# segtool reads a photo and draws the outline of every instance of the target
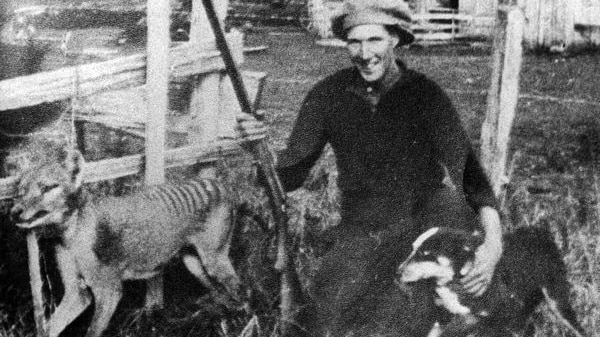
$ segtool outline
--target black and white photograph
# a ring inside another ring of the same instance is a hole
[[[600,0],[0,0],[0,337],[597,337],[600,333]]]

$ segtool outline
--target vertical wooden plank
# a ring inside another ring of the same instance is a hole
[[[40,267],[40,253],[37,235],[34,231],[30,231],[27,235],[27,241],[28,257],[29,261],[28,265],[33,304],[34,316],[37,332],[37,337],[44,337],[48,336],[47,322],[44,313],[44,300],[42,288],[43,284]]]
[[[218,135],[218,123],[220,82],[223,75],[219,72],[204,74],[196,78],[192,92],[190,103],[190,111],[192,119],[192,125],[190,125],[190,132],[189,139],[191,144],[207,144],[217,139]],[[216,49],[215,39],[204,9],[200,0],[194,0],[192,8],[190,34],[190,43],[197,44],[212,50]]]
[[[188,138],[191,144],[206,145],[215,141],[218,137],[218,122],[220,89],[220,85],[223,74],[219,72],[208,74],[204,74],[198,77],[194,80],[190,103],[191,124],[189,129],[190,131]],[[193,0],[191,16],[190,37],[190,42],[212,50],[216,49],[215,38],[213,33],[203,6],[200,0]],[[199,172],[202,177],[212,177],[216,175],[216,168],[205,168]],[[223,25],[224,13],[222,18],[220,14],[219,16]],[[219,5],[214,7],[219,11]]]
[[[551,38],[549,42],[548,46],[554,45],[564,41],[564,34],[563,36],[564,28],[564,19],[567,8],[563,7],[559,10],[559,6],[563,4],[561,0],[554,0],[551,5],[552,10],[551,13],[551,25],[549,28],[551,32]]]
[[[541,2],[544,0],[529,0],[527,6],[529,11],[528,22],[529,30],[528,37],[527,41],[528,41],[530,47],[533,48],[539,45],[539,36],[540,32],[539,31],[540,24]]]
[[[551,1],[547,0],[540,0],[540,15],[539,26],[537,27],[538,31],[538,42],[537,46],[542,46],[546,45],[546,43],[548,36],[546,28],[550,25],[550,17],[549,12]]]
[[[533,18],[532,9],[535,1],[533,0],[528,1],[520,0],[518,1],[518,5],[522,10],[525,18],[524,35],[523,40],[527,46],[531,46],[531,36],[532,32],[531,28]]]
[[[544,41],[544,34],[543,27],[545,19],[545,10],[544,12],[545,4],[545,0],[537,0],[537,6],[538,4],[537,12],[536,31],[536,42],[535,47],[542,46]]]
[[[159,184],[164,182],[164,159],[165,147],[166,115],[168,111],[169,56],[170,35],[169,31],[170,19],[170,7],[169,0],[148,0],[147,7],[148,36],[147,41],[147,97],[148,107],[146,129],[146,147],[145,180],[147,184]]]
[[[575,32],[574,28],[575,22],[574,20],[575,16],[575,9],[577,6],[577,0],[561,0],[561,5],[564,9],[563,20],[563,25],[562,29],[563,35],[563,41],[566,46],[570,46],[574,41],[574,36]]]
[[[573,23],[585,22],[584,17],[584,13],[582,0],[572,0],[571,5],[570,3],[572,14]]]
[[[221,78],[224,76],[219,72],[207,74],[201,76],[196,80],[195,87],[192,93],[190,101],[190,111],[192,119],[189,138],[191,144],[209,144],[217,140],[219,132],[218,127],[219,121]]]
[[[145,154],[145,183],[150,185],[165,183],[165,161],[166,118],[168,111],[168,93],[170,68],[169,63],[170,29],[170,5],[169,0],[147,0],[147,24],[148,28],[147,41],[147,75],[146,82],[148,107],[147,112]],[[151,283],[146,296],[146,308],[153,306],[163,307],[164,301],[162,287],[157,289],[156,284],[160,284],[162,280],[157,280],[158,283]]]
[[[218,135],[222,137],[235,137],[236,133],[235,128],[237,124],[237,120],[235,116],[242,111],[233,87],[231,80],[227,75],[221,81],[219,93],[220,95],[219,101],[218,124]],[[236,33],[240,35],[235,37],[235,33],[230,33],[231,42],[239,42],[243,40],[241,33]],[[242,76],[251,101],[253,101],[256,91],[251,93],[249,89],[248,81]],[[230,45],[231,50],[239,49],[243,48],[241,44]]]
[[[233,86],[229,77],[226,76],[221,80],[219,94],[220,94],[219,101],[219,118],[217,122],[218,134],[221,137],[226,137],[231,138],[235,137],[235,127],[237,123],[236,114],[241,113],[241,109],[234,91]]]
[[[507,160],[510,132],[515,114],[517,105],[519,88],[518,84],[522,58],[522,42],[524,19],[522,11],[514,6],[500,8],[498,12],[498,18],[494,33],[494,41],[492,58],[493,62],[492,78],[487,101],[487,110],[481,133],[481,156],[482,162],[497,197],[502,197],[504,186],[509,180],[505,173]]]
[[[223,83],[225,76],[223,72],[216,72],[211,74],[205,74],[196,79],[192,93],[190,103],[190,112],[192,116],[192,122],[190,126],[190,130],[189,139],[191,144],[206,145],[215,142],[223,133],[221,118],[221,101],[222,97]],[[209,22],[201,0],[194,0],[191,14],[190,43],[196,43],[208,49],[216,49],[215,37]],[[222,27],[227,13],[229,1],[220,0],[214,2],[215,10]],[[215,168],[204,168],[200,173],[201,176],[215,176]]]

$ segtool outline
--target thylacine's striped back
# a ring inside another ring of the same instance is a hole
[[[228,199],[228,191],[222,183],[215,179],[205,179],[199,178],[178,183],[158,185],[149,188],[143,193],[146,198],[154,201],[158,201],[165,206],[166,210],[170,213],[179,214],[192,214],[209,208],[213,205]]]

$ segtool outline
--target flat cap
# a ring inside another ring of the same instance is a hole
[[[339,13],[332,18],[332,32],[338,38],[345,40],[349,29],[356,26],[366,24],[381,24],[392,28],[398,35],[400,39],[399,45],[409,44],[414,41],[414,36],[410,28],[412,22],[410,9],[407,3],[401,0],[345,0]]]

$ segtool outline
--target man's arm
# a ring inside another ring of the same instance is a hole
[[[502,231],[499,214],[497,210],[498,204],[486,175],[471,147],[470,142],[458,115],[447,95],[436,85],[432,86],[432,98],[425,104],[428,108],[430,114],[428,123],[436,157],[448,168],[451,178],[457,185],[462,186],[466,199],[473,209],[478,212],[481,226],[484,232],[484,243],[478,248],[473,266],[461,281],[467,291],[477,296],[483,294],[491,281],[495,268],[502,254]]]
[[[465,276],[461,281],[465,289],[470,293],[476,296],[481,296],[486,290],[492,279],[495,268],[501,257],[503,252],[502,243],[502,230],[500,222],[500,218],[497,210],[488,206],[484,206],[479,211],[479,215],[482,227],[485,233],[485,238],[483,243],[477,250],[475,254],[475,260],[472,268],[467,272]]]
[[[285,190],[290,191],[294,190],[302,186],[315,162],[319,158],[324,147],[327,141],[326,137],[322,111],[326,103],[322,98],[322,92],[317,88],[313,88],[305,98],[296,120],[291,134],[287,142],[287,147],[278,154],[277,163],[277,171]]]

